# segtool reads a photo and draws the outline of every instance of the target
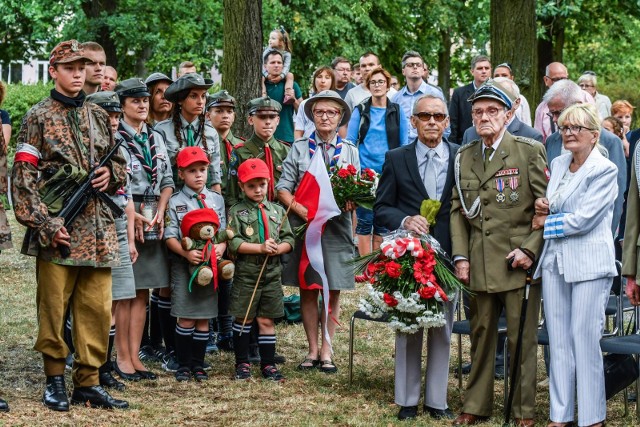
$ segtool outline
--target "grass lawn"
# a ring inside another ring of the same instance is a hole
[[[413,422],[400,423],[396,418],[398,408],[394,403],[394,335],[385,325],[372,322],[357,321],[355,344],[356,351],[353,386],[348,386],[348,328],[350,315],[357,309],[357,301],[364,291],[361,285],[356,291],[343,293],[341,324],[334,340],[335,360],[340,371],[335,375],[327,375],[320,372],[298,372],[295,368],[306,354],[306,339],[301,325],[279,325],[277,331],[279,353],[284,354],[288,361],[282,368],[287,380],[284,384],[274,384],[261,380],[257,368],[253,369],[254,379],[246,382],[232,381],[233,355],[229,353],[208,355],[207,360],[212,366],[209,381],[201,383],[179,383],[156,364],[148,367],[161,375],[157,382],[127,383],[127,391],[112,393],[129,401],[131,409],[124,411],[113,411],[72,407],[69,413],[57,413],[46,409],[41,402],[44,380],[41,355],[33,350],[36,332],[34,259],[19,254],[23,231],[9,212],[14,234],[14,249],[4,251],[0,257],[0,395],[9,401],[11,412],[0,415],[0,425],[213,425],[236,426],[293,426],[342,425],[371,426],[408,425],[445,426],[450,422],[437,422],[426,416],[420,416]],[[638,426],[633,415],[623,416],[622,396],[618,395],[608,403],[608,426]],[[548,418],[548,388],[538,388],[536,418],[538,425],[545,426]],[[460,411],[462,395],[457,388],[457,379],[451,373],[449,383],[449,405],[456,415]],[[486,425],[502,425],[502,383],[496,382],[494,415]],[[451,368],[457,365],[457,337],[453,336]],[[540,357],[538,380],[544,379],[544,366]],[[464,353],[468,359],[468,340],[463,340]],[[67,385],[72,383],[67,372]]]

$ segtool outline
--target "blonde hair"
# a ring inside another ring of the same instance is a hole
[[[570,106],[562,112],[558,119],[558,125],[563,127],[566,123],[570,123],[574,125],[581,126],[589,130],[597,133],[595,146],[599,144],[600,130],[601,126],[599,117],[595,107],[593,104],[581,103],[583,104],[575,104]]]
[[[278,34],[279,38],[282,42],[283,50],[291,53],[292,51],[292,45],[290,37],[288,33],[283,26],[282,26],[271,31]]]

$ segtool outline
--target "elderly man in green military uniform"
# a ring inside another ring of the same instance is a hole
[[[474,292],[471,299],[472,357],[472,368],[467,386],[462,414],[454,421],[454,425],[474,425],[491,417],[494,391],[494,365],[497,335],[497,323],[501,310],[505,307],[510,351],[514,355],[527,269],[532,268],[542,249],[542,230],[533,231],[531,225],[534,212],[534,200],[545,195],[547,183],[546,155],[543,145],[531,139],[512,136],[506,129],[506,123],[511,119],[514,96],[503,86],[490,79],[470,97],[475,127],[480,138],[459,149],[455,166],[456,185],[453,190],[451,213],[452,254],[456,263],[456,274]],[[530,292],[523,337],[522,357],[519,369],[520,375],[515,384],[513,415],[518,426],[534,426],[536,365],[536,333],[540,302],[540,286],[532,286]]]
[[[129,403],[111,397],[99,384],[99,368],[106,359],[111,313],[111,267],[119,265],[118,244],[113,215],[99,198],[92,197],[77,218],[69,225],[43,198],[54,174],[65,166],[71,165],[77,170],[89,173],[114,144],[107,114],[99,106],[86,101],[82,89],[85,79],[85,61],[89,59],[75,39],[58,44],[51,53],[48,70],[55,82],[51,95],[30,109],[23,121],[19,136],[12,177],[12,192],[16,219],[28,228],[22,253],[38,257],[36,262],[38,324],[39,328],[35,349],[42,353],[47,380],[42,402],[49,408],[58,411],[69,411],[69,404],[64,377],[66,356],[69,350],[62,336],[65,312],[70,305],[73,318],[73,337],[76,347],[73,365],[73,391],[70,403],[107,408],[127,408]],[[96,169],[92,185],[95,190],[113,195],[126,181],[126,168],[122,155],[116,153],[107,165]],[[67,247],[70,253],[66,258],[62,247]]]
[[[236,145],[231,154],[228,175],[228,191],[224,194],[226,205],[229,207],[241,200],[241,192],[238,185],[237,170],[241,163],[250,158],[256,158],[265,161],[271,173],[269,185],[268,201],[275,201],[275,184],[278,180],[282,171],[282,164],[290,149],[289,145],[272,137],[279,123],[279,113],[282,107],[280,103],[268,97],[252,99],[247,105],[249,117],[248,121],[254,130],[253,135],[245,142]]]

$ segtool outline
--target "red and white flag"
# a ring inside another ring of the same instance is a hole
[[[326,222],[330,219],[341,214],[341,210],[336,203],[326,166],[324,162],[321,150],[316,150],[312,158],[308,169],[303,176],[295,194],[295,201],[307,208],[308,212],[307,226],[299,269],[299,280],[301,289],[309,290],[316,289],[322,290],[326,324],[328,323],[329,305],[329,289],[324,264],[321,238]],[[330,344],[328,332],[325,326],[325,339]]]

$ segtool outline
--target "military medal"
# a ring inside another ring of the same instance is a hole
[[[496,183],[496,187],[498,191],[498,194],[496,195],[496,199],[498,203],[504,203],[506,199],[506,197],[503,192],[504,190],[504,180],[501,178],[495,179]]]
[[[252,236],[254,233],[254,231],[251,225],[250,225],[245,228],[245,234],[248,236]]]
[[[519,194],[516,190],[519,185],[517,176],[513,176],[509,178],[509,181],[511,190],[510,199],[513,203],[517,202],[519,199]]]

